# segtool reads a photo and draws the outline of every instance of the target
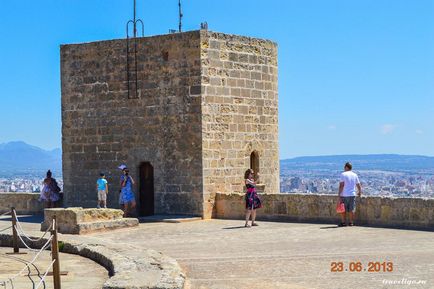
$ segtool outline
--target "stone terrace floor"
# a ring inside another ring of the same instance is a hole
[[[145,223],[136,228],[119,230],[83,236],[62,235],[61,239],[72,239],[90,243],[101,243],[118,249],[124,247],[121,253],[133,256],[139,255],[142,250],[149,248],[159,251],[177,259],[187,274],[189,288],[237,289],[246,288],[396,288],[434,288],[434,232],[360,227],[350,227],[338,228],[329,224],[313,224],[260,222],[258,227],[244,228],[243,221],[225,220],[211,220],[180,223]],[[393,272],[347,272],[349,263],[360,261],[366,269],[369,262],[393,262]],[[397,285],[383,284],[383,279],[390,282],[415,281],[425,281],[422,285]],[[344,262],[344,272],[330,272],[331,262]],[[25,230],[34,231],[36,236],[40,235],[39,224],[25,223]]]
[[[63,272],[68,272],[61,277],[62,281],[62,289],[75,289],[79,288],[94,289],[100,289],[108,277],[108,273],[105,268],[88,259],[76,255],[60,253],[61,267]],[[5,288],[13,288],[17,289],[22,288],[36,288],[51,262],[51,256],[49,251],[44,251],[30,267],[24,271],[22,276],[16,277],[13,281],[13,287],[9,282]],[[13,250],[12,248],[0,248],[0,280],[4,280],[20,271],[29,261],[33,259],[35,253],[25,249],[20,249],[20,253],[24,252],[28,254],[10,254]],[[52,274],[45,278],[45,287],[43,282],[39,288],[44,288],[48,289],[54,287]],[[5,287],[0,285],[0,289]],[[51,268],[48,272],[52,272]]]

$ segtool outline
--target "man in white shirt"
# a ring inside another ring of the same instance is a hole
[[[351,163],[347,162],[344,167],[344,172],[340,175],[339,195],[340,201],[344,203],[345,207],[345,212],[341,214],[341,222],[338,226],[346,226],[346,214],[349,214],[349,226],[354,226],[354,215],[356,208],[355,198],[356,196],[356,186],[358,191],[358,196],[361,196],[362,190],[360,182],[358,176],[352,171],[352,167]]]

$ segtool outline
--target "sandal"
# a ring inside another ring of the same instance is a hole
[[[349,226],[355,226],[353,222],[351,222],[350,221]]]
[[[251,226],[246,223],[244,227],[246,227],[246,228]]]
[[[346,223],[345,222],[341,222],[341,224],[340,222],[338,226],[341,227],[345,227],[346,225]]]

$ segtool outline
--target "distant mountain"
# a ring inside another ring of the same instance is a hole
[[[21,141],[14,141],[0,144],[0,175],[4,176],[7,175],[16,175],[32,173],[40,173],[50,169],[58,176],[61,174],[62,162],[62,154],[60,149],[49,150],[45,150],[35,146],[33,146]]]
[[[290,159],[281,160],[281,169],[288,169],[292,170],[303,169],[319,170],[324,169],[329,169],[341,170],[346,162],[352,162],[354,170],[373,170],[396,171],[415,171],[413,170],[423,171],[427,170],[432,171],[434,170],[434,157],[415,155],[380,154],[373,154],[371,155],[342,155],[320,156],[314,156],[298,157]]]

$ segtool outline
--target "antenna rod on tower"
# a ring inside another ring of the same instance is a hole
[[[183,16],[181,6],[181,0],[178,0],[179,12],[179,32],[182,32],[182,18]]]
[[[133,23],[134,37],[135,39],[137,34],[136,25],[136,0],[134,0],[134,8]]]

